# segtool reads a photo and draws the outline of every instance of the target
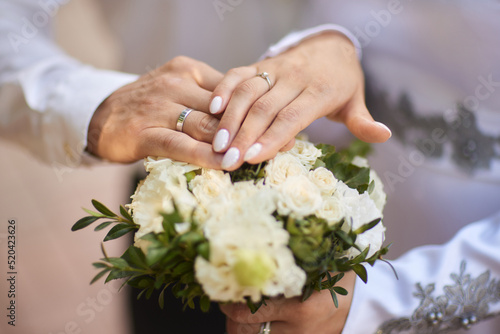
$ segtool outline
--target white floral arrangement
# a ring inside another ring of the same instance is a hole
[[[156,289],[160,289],[160,306],[162,306],[165,286],[173,284],[172,292],[192,308],[199,297],[202,310],[208,310],[210,302],[246,302],[254,312],[268,298],[277,296],[292,297],[301,296],[304,301],[316,290],[329,289],[337,307],[337,294],[347,294],[346,290],[336,284],[346,271],[354,270],[366,283],[367,275],[363,263],[372,264],[388,251],[383,245],[385,228],[381,220],[386,197],[381,181],[363,158],[354,154],[367,150],[359,142],[346,151],[336,152],[333,146],[321,144],[316,146],[306,140],[297,140],[291,151],[279,153],[274,159],[258,165],[246,164],[234,172],[212,170],[163,158],[148,157],[145,161],[147,176],[138,186],[130,204],[120,208],[121,215],[117,215],[96,200],[92,201],[98,212],[86,210],[90,215],[81,219],[73,226],[73,230],[81,229],[100,219],[112,220],[98,225],[95,229],[100,230],[115,223],[104,240],[110,240],[135,231],[135,242],[120,258],[105,257],[93,265],[101,270],[93,282],[108,273],[106,281],[124,277],[129,285],[142,289],[148,298]]]

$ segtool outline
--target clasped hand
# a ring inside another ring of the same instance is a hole
[[[382,124],[374,121],[364,104],[364,85],[363,74],[352,43],[342,34],[335,32],[327,32],[306,40],[275,57],[265,59],[249,66],[234,68],[224,75],[206,64],[187,57],[177,57],[155,70],[140,77],[137,81],[120,88],[109,96],[96,110],[89,126],[87,151],[109,161],[128,163],[139,160],[149,155],[163,156],[209,168],[235,170],[244,162],[257,163],[272,158],[281,150],[287,150],[293,146],[295,136],[315,120],[324,116],[332,120],[344,123],[353,134],[366,142],[383,142],[391,136],[390,130]],[[182,132],[176,130],[177,119],[184,108],[194,109],[185,120]],[[272,86],[263,78],[256,75],[264,71],[268,73]]]

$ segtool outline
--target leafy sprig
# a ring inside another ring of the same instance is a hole
[[[104,241],[116,239],[126,234],[134,231],[138,229],[139,225],[135,224],[131,215],[123,206],[120,206],[120,215],[113,212],[97,200],[93,199],[92,203],[97,212],[83,208],[90,216],[83,217],[74,224],[70,230],[75,231],[85,228],[101,219],[108,220],[101,223],[95,227],[94,231],[99,231],[113,224],[115,224],[105,236]]]
[[[337,294],[345,295],[347,291],[343,288],[336,285],[344,275],[343,273],[352,270],[366,283],[367,279],[367,272],[362,263],[372,264],[388,252],[388,247],[383,248],[376,252],[368,259],[369,246],[362,251],[356,243],[357,236],[374,227],[380,223],[381,219],[376,219],[355,230],[350,229],[345,233],[345,221],[343,220],[336,224],[329,226],[326,220],[313,216],[300,219],[286,216],[285,227],[290,235],[289,246],[294,254],[297,265],[303,269],[307,275],[306,283],[303,290],[302,300],[309,298],[313,292],[328,289],[331,293],[334,304],[338,308],[338,301]],[[349,258],[341,254],[351,248],[359,250],[360,254],[353,258]],[[332,272],[337,274],[331,276]]]

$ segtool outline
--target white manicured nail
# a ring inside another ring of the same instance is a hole
[[[226,129],[223,129],[219,130],[214,139],[213,143],[213,147],[214,151],[219,152],[223,150],[228,146],[229,140],[229,133]]]
[[[222,98],[219,96],[215,96],[217,97],[214,97],[210,104],[210,105],[209,109],[212,114],[215,114],[219,112],[221,108],[222,104]]]
[[[232,146],[225,154],[221,165],[222,169],[227,169],[231,167],[237,163],[239,159],[240,155],[240,151],[236,148]]]
[[[392,136],[392,131],[384,124],[380,122],[375,122],[377,125],[383,128],[390,133],[390,136]]]
[[[248,161],[252,159],[258,155],[261,152],[262,148],[262,144],[258,143],[255,143],[248,149],[244,157],[244,161]]]

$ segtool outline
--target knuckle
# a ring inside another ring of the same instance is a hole
[[[302,117],[302,112],[300,108],[295,106],[289,106],[284,109],[276,116],[276,120],[280,122],[283,122],[291,124],[299,124],[299,126],[302,122],[301,115]]]
[[[257,89],[256,87],[252,81],[245,81],[237,86],[235,90],[234,94],[238,96],[245,96],[254,97],[257,93]]]
[[[155,81],[155,84],[156,88],[161,89],[161,90],[167,92],[165,93],[170,93],[176,89],[181,88],[184,84],[184,79],[180,77],[169,75],[163,75],[158,77]]]
[[[254,103],[250,111],[250,112],[255,113],[259,115],[267,114],[271,111],[274,104],[274,102],[269,98],[261,98]]]
[[[219,123],[218,119],[209,115],[205,114],[200,118],[198,126],[198,130],[202,133],[206,135],[213,135],[215,132]]]
[[[182,69],[187,67],[188,66],[192,65],[193,60],[191,58],[184,56],[180,55],[182,56],[177,56],[173,58],[169,61],[167,63],[167,67],[177,69]]]
[[[309,92],[312,96],[317,98],[333,96],[334,90],[331,84],[326,80],[319,80],[314,82],[310,85]]]
[[[227,72],[228,76],[229,76],[237,78],[243,78],[247,76],[251,68],[246,66],[242,66],[242,67],[233,68],[231,69]]]

